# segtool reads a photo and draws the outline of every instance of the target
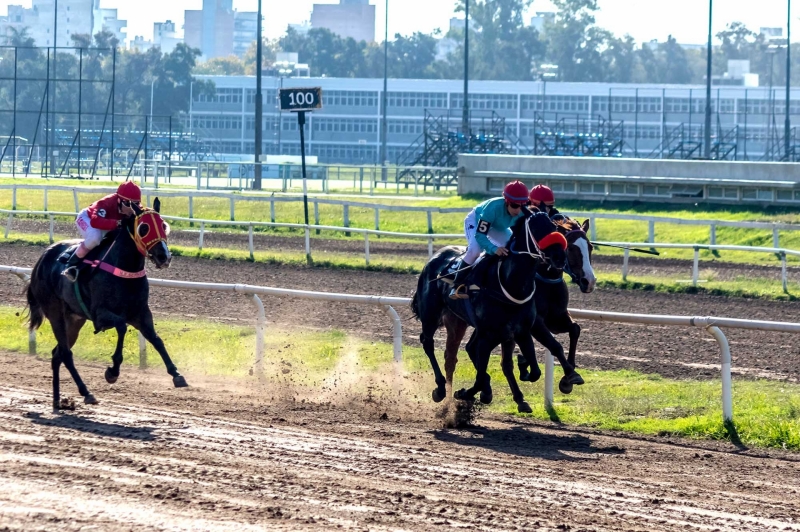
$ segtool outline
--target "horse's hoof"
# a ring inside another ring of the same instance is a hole
[[[484,404],[491,404],[491,403],[493,399],[493,394],[491,389],[490,389],[486,391],[482,391],[480,394],[480,402]]]
[[[467,393],[466,389],[462,388],[454,393],[454,398],[458,400],[467,401],[474,401],[474,396],[469,396]]]
[[[520,401],[522,402],[517,403],[518,407],[518,412],[521,413],[532,413],[532,409],[529,404],[525,401]]]
[[[530,373],[529,380],[529,382],[537,382],[541,377],[542,373],[540,369],[539,370],[537,365],[535,372]]]
[[[569,375],[565,375],[559,382],[559,389],[562,393],[566,394],[570,394],[573,390],[573,385],[580,385],[584,384],[584,380],[582,378],[577,372],[573,372],[573,373]]]
[[[115,375],[112,369],[113,368],[107,368],[105,372],[105,377],[106,381],[110,384],[113,384],[117,382],[119,375],[118,371]]]
[[[519,376],[519,380],[527,382],[531,380],[531,375],[529,371],[525,370],[525,371],[520,370]]]
[[[432,399],[435,403],[439,403],[440,402],[445,398],[446,394],[446,392],[442,391],[438,388],[437,388],[432,391]]]
[[[88,405],[94,405],[99,404],[99,401],[90,393],[88,393],[84,398],[84,403]]]
[[[173,378],[173,383],[176,388],[180,388],[187,387],[189,386],[186,380],[183,376],[179,375],[174,377]]]

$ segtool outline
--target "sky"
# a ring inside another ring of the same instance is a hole
[[[597,14],[597,23],[617,35],[631,34],[638,43],[655,39],[663,42],[670,33],[681,43],[698,44],[706,41],[708,20],[708,3],[703,0],[598,0],[600,10]],[[119,18],[128,20],[127,34],[129,39],[141,34],[148,40],[152,38],[153,21],[173,20],[179,28],[183,24],[184,10],[201,8],[203,0],[101,0],[101,8],[119,8]],[[395,33],[408,34],[418,31],[428,33],[437,28],[446,29],[453,14],[454,0],[389,0],[389,27],[390,39]],[[786,0],[715,0],[713,30],[715,34],[732,21],[742,21],[754,31],[763,26],[773,27],[784,26],[786,22]],[[314,3],[338,3],[338,0],[262,0],[265,35],[271,38],[279,37],[290,23],[298,23],[309,19]],[[385,0],[370,0],[376,7],[376,33],[382,42]],[[256,11],[257,0],[233,0],[234,8],[243,11]],[[548,0],[534,0],[529,12],[555,10]],[[0,0],[0,15],[5,15],[7,4],[20,4],[30,7],[32,0]],[[794,33],[800,35],[800,23]],[[795,8],[800,16],[800,5]],[[794,24],[800,19],[793,17]]]

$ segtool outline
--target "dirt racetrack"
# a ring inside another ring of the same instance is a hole
[[[592,322],[584,321],[577,359],[582,367],[605,369],[628,368],[675,378],[717,378],[719,355],[717,344],[705,331],[695,329]],[[176,257],[168,270],[148,272],[151,277],[184,280],[249,284],[319,291],[410,297],[416,285],[416,275],[287,266]],[[800,302],[781,302],[751,299],[604,289],[589,295],[571,290],[571,307],[576,308],[639,313],[726,317],[798,322],[800,318]],[[336,328],[369,338],[391,342],[390,321],[380,309],[343,303],[323,304],[319,302],[284,298],[265,297],[268,322],[286,325],[301,324],[321,329]],[[734,375],[738,378],[765,378],[796,381],[800,378],[800,343],[795,335],[726,329],[732,350]],[[183,291],[152,288],[151,305],[157,315],[214,317],[252,321],[252,306],[245,298],[223,293]],[[0,264],[30,267],[36,262],[44,247],[0,244]],[[22,283],[11,275],[0,275],[0,301],[23,307]],[[407,308],[397,308],[403,320],[405,344],[419,346],[419,325]],[[443,349],[443,340],[437,347]]]
[[[55,416],[49,407],[49,361],[28,356],[0,353],[0,420],[0,531],[145,531],[368,530],[617,531],[718,530],[769,531],[800,530],[800,457],[786,452],[740,450],[727,443],[629,437],[485,415],[479,428],[468,430],[439,429],[432,407],[409,408],[396,401],[277,401],[258,385],[189,378],[193,388],[175,390],[164,374],[127,369],[113,387],[102,382],[102,366],[81,363],[77,366],[102,403]]]

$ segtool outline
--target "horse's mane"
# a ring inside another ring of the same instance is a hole
[[[574,230],[581,230],[582,228],[581,224],[576,220],[564,216],[563,218],[555,220],[553,222],[561,233],[564,234]]]

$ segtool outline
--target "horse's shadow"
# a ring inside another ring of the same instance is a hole
[[[79,415],[71,414],[63,414],[50,418],[36,412],[26,412],[22,416],[39,425],[70,429],[101,436],[140,441],[155,441],[156,437],[153,433],[155,427],[134,427],[118,424],[98,422]]]
[[[433,431],[434,438],[440,441],[461,445],[477,447],[502,453],[524,457],[563,461],[572,461],[589,460],[588,455],[601,454],[624,454],[624,450],[617,446],[603,447],[594,447],[592,438],[577,434],[564,435],[538,432],[532,427],[517,425],[509,428],[498,429],[472,428],[460,431],[444,430]],[[586,458],[575,455],[586,455]]]

